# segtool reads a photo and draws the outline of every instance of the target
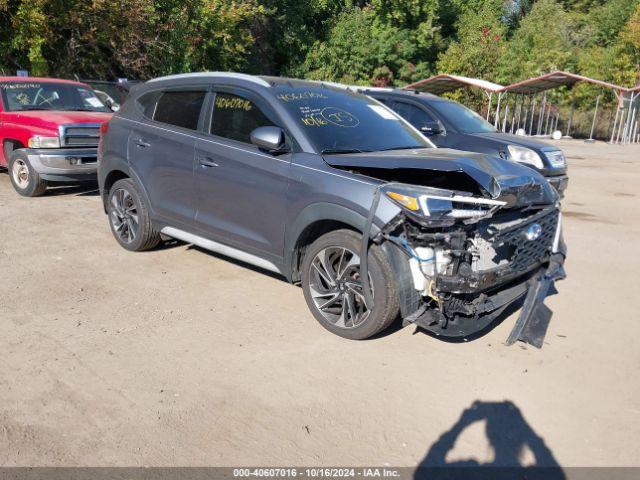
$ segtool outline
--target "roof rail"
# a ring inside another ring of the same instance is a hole
[[[211,72],[201,72],[177,74],[160,77],[149,80],[147,83],[166,80],[181,79],[204,78],[232,78],[246,80],[266,87],[270,87],[270,84],[261,78],[251,75],[242,73],[230,72],[223,72],[213,71]]]

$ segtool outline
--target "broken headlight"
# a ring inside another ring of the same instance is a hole
[[[506,204],[506,202],[467,195],[454,191],[424,187],[416,187],[399,184],[389,184],[382,188],[383,193],[395,203],[412,213],[435,220],[478,219],[489,215]]]

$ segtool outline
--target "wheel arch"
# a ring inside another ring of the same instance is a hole
[[[25,146],[22,141],[14,138],[4,138],[2,144],[2,151],[4,158],[5,163],[8,167],[9,158],[12,152],[18,149],[25,148]]]
[[[322,235],[340,229],[349,229],[361,234],[367,221],[364,216],[344,206],[328,203],[315,203],[303,209],[288,229],[285,238],[285,252],[284,265],[287,278],[294,283],[300,281],[300,268],[306,248]],[[376,226],[372,227],[377,230]]]
[[[151,214],[153,211],[153,207],[150,202],[146,189],[138,176],[128,165],[124,159],[120,159],[120,161],[115,162],[110,170],[104,173],[98,172],[100,190],[103,204],[103,208],[106,214],[107,212],[107,204],[110,190],[114,183],[121,179],[128,178],[134,182],[143,196],[144,200],[149,211]]]

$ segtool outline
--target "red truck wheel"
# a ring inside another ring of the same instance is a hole
[[[8,168],[10,179],[15,190],[21,195],[27,197],[34,197],[42,195],[47,190],[47,182],[41,178],[39,174],[34,170],[29,161],[27,155],[22,151],[16,150],[11,153],[9,159]]]

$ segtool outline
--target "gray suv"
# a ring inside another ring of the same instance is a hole
[[[362,339],[373,336],[399,318],[443,337],[468,338],[485,329],[512,306],[523,306],[508,343],[519,339],[540,345],[551,313],[542,303],[553,280],[563,277],[564,245],[562,241],[558,196],[540,174],[525,166],[481,154],[438,149],[415,128],[378,101],[341,85],[230,73],[198,73],[159,78],[137,86],[103,131],[99,152],[99,186],[113,234],[121,246],[134,252],[156,247],[164,236],[175,238],[279,274],[302,286],[310,311],[325,328],[345,338]]]

